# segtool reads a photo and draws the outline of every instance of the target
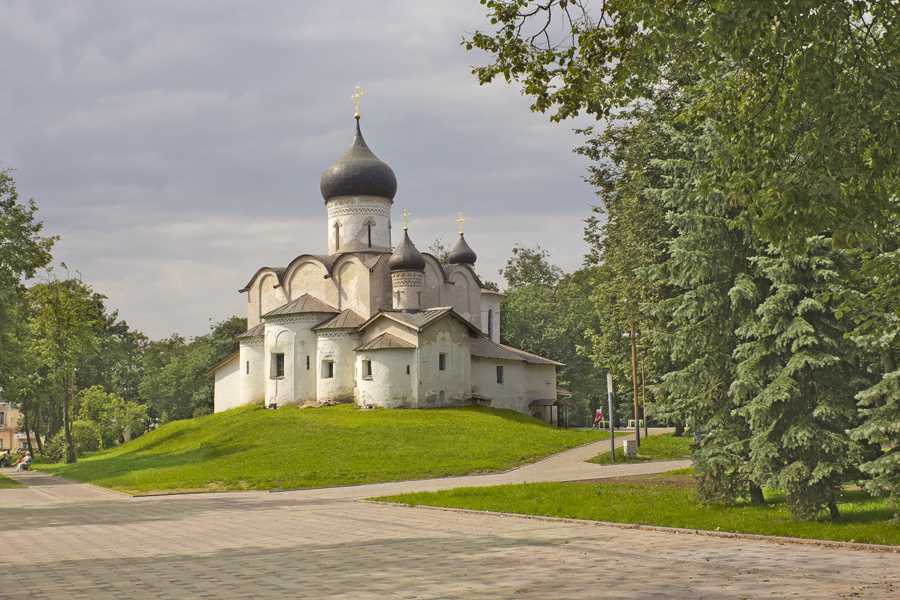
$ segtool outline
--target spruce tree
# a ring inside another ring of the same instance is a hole
[[[853,445],[847,432],[856,420],[855,395],[862,383],[854,366],[854,349],[844,336],[850,327],[833,312],[836,298],[833,292],[839,282],[846,254],[834,248],[830,239],[820,236],[808,239],[805,248],[798,252],[780,252],[772,248],[752,260],[757,279],[758,293],[764,299],[737,332],[743,341],[734,352],[739,362],[730,392],[751,426],[749,464],[751,475],[757,483],[783,489],[790,512],[797,519],[813,519],[827,507],[833,519],[838,517],[837,501],[842,485],[853,473]]]
[[[718,144],[713,129],[707,125],[684,129],[674,140],[688,158],[664,160],[669,179],[667,189],[660,190],[668,209],[667,220],[677,234],[669,245],[668,258],[657,273],[670,295],[656,306],[658,323],[665,324],[665,331],[656,337],[669,348],[673,367],[662,379],[660,389],[673,410],[684,416],[689,426],[696,432],[699,444],[694,453],[694,464],[698,474],[698,493],[705,502],[731,503],[748,496],[757,503],[762,501],[762,490],[752,482],[747,469],[749,425],[728,392],[735,375],[734,351],[738,342],[735,331],[744,318],[745,309],[731,301],[731,290],[747,275],[749,256],[753,254],[752,240],[739,222],[740,209],[731,205],[714,186],[702,183],[710,148]]]
[[[861,281],[846,294],[847,300],[842,308],[854,318],[855,326],[850,338],[871,356],[870,369],[874,376],[872,384],[857,395],[862,423],[850,433],[853,439],[868,446],[871,453],[859,468],[868,478],[861,483],[870,494],[889,498],[894,507],[896,519],[900,520],[900,369],[897,364],[900,350],[900,229],[896,221],[880,247],[864,254],[861,268],[856,274]]]

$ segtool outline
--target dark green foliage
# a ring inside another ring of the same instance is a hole
[[[213,382],[209,370],[217,363],[237,349],[236,336],[246,331],[246,318],[232,317],[213,326],[209,334],[195,338],[189,342],[176,334],[167,339],[150,343],[143,354],[143,375],[139,387],[140,400],[148,406],[151,416],[163,422],[211,413],[213,402]]]
[[[533,248],[516,246],[501,273],[508,283],[501,310],[501,333],[503,343],[565,363],[558,371],[558,385],[570,390],[580,411],[580,417],[587,422],[590,407],[605,397],[604,372],[593,365],[585,350],[589,343],[588,334],[593,316],[591,305],[592,273],[589,267],[567,274],[550,262],[548,253],[539,247]]]
[[[680,115],[713,123],[720,141],[710,157],[711,171],[725,197],[744,206],[747,218],[763,241],[801,243],[807,237],[830,229],[838,239],[858,239],[878,230],[890,207],[900,175],[900,129],[897,66],[900,55],[900,14],[893,0],[862,0],[845,2],[756,0],[649,2],[642,0],[547,0],[483,0],[492,31],[479,31],[463,40],[465,48],[486,51],[491,62],[473,69],[481,84],[499,77],[520,83],[537,111],[554,111],[552,118],[560,119],[584,112],[612,121],[625,109],[676,88],[690,88],[691,100],[680,109]]]
[[[32,277],[51,260],[51,250],[56,238],[42,236],[43,225],[37,218],[37,207],[33,199],[24,204],[19,202],[19,197],[11,171],[0,169],[0,386],[5,400],[19,403],[26,402],[30,392],[28,380],[31,368],[25,349],[29,311],[25,297],[24,281]]]
[[[730,391],[751,425],[749,468],[755,481],[783,490],[791,513],[798,519],[812,519],[824,508],[830,508],[835,517],[837,497],[843,484],[853,473],[853,448],[846,431],[857,422],[854,395],[863,385],[855,362],[854,349],[844,337],[849,326],[834,315],[835,289],[848,266],[845,254],[835,249],[830,238],[816,237],[808,240],[805,253],[785,255],[773,249],[753,260],[759,295],[765,298],[738,330],[742,342],[734,352],[740,362]]]
[[[80,419],[72,422],[72,432],[77,455],[81,456],[86,453],[96,451],[103,447],[103,434],[100,427],[96,422],[90,420]]]

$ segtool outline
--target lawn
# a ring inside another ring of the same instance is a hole
[[[616,522],[806,538],[900,545],[900,525],[890,520],[893,514],[885,501],[871,499],[859,490],[846,492],[839,506],[842,516],[841,522],[820,521],[800,522],[792,520],[780,496],[767,494],[767,506],[738,505],[730,507],[702,505],[697,498],[693,476],[690,468],[666,473],[593,482],[540,483],[457,489],[432,493],[422,493],[385,497],[378,500],[408,504],[447,507]]]
[[[686,458],[690,458],[692,441],[691,437],[680,436],[676,437],[672,433],[647,437],[642,437],[641,445],[635,458],[626,458],[621,445],[616,448],[616,463],[629,463],[659,460],[674,460]],[[600,464],[611,464],[609,451],[592,458],[589,462]]]
[[[11,479],[0,474],[0,489],[7,488],[20,487],[21,484]]]
[[[510,411],[480,408],[413,410],[359,410],[352,404],[310,409],[287,407],[276,410],[244,407],[195,419],[172,422],[125,445],[80,459],[75,465],[35,465],[54,474],[131,493],[162,491],[233,490],[319,487],[436,477],[503,470],[579,445],[604,438],[602,432],[566,430],[548,426],[532,418]]]

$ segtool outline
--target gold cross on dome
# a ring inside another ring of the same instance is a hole
[[[465,217],[463,213],[464,212],[459,212],[457,215],[456,223],[457,222],[459,226],[459,233],[462,235],[464,232]]]
[[[404,230],[407,230],[409,225],[409,213],[407,209],[403,209],[402,214],[402,226]]]
[[[364,90],[357,84],[351,97],[354,103],[355,111],[354,117],[359,119],[360,115],[360,105],[361,99],[364,94]]]

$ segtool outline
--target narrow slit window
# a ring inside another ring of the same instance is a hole
[[[411,371],[411,367],[408,363],[406,366],[406,374],[409,375],[410,375]]]
[[[367,224],[367,231],[368,247],[372,247],[373,246],[372,237],[372,231],[374,223],[370,220]]]
[[[246,361],[245,366],[245,372],[248,376],[250,373],[250,362],[248,361]]]
[[[504,367],[501,365],[497,365],[496,368],[496,380],[497,384],[503,384],[504,382]]]
[[[308,354],[306,357],[306,370],[310,370],[310,357]]]
[[[488,332],[488,336],[492,338],[493,336],[493,310],[489,308],[488,313],[488,321],[487,326]]]
[[[440,371],[445,371],[447,366],[447,354],[445,353],[439,353],[438,367]]]
[[[366,359],[362,361],[362,375],[364,379],[372,379],[372,364],[371,360]]]

